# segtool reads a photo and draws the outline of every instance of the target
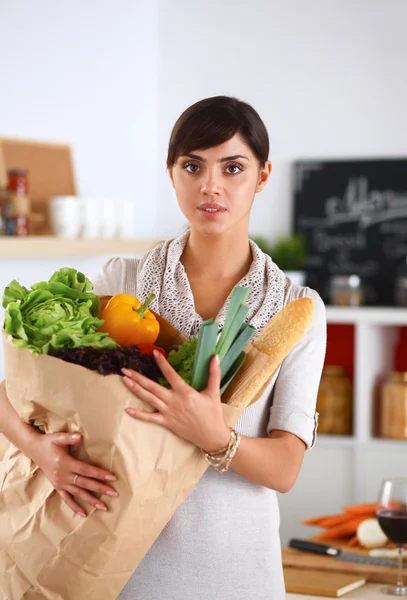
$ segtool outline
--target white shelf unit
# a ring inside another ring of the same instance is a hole
[[[64,257],[81,256],[91,256],[129,254],[134,255],[143,254],[159,243],[159,240],[151,239],[95,239],[79,238],[70,240],[53,236],[25,236],[27,237],[0,236],[0,260],[5,259],[23,259],[44,258],[58,256]]]
[[[294,488],[290,493],[280,498],[281,516],[281,533],[283,544],[291,537],[309,537],[319,532],[319,529],[302,526],[300,521],[313,516],[340,512],[343,505],[375,501],[382,479],[392,476],[407,476],[407,441],[380,439],[373,436],[373,418],[375,391],[378,379],[394,368],[394,357],[400,327],[407,327],[407,308],[367,308],[327,307],[327,324],[354,325],[354,436],[318,435],[316,446],[306,456],[300,475]]]

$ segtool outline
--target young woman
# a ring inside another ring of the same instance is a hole
[[[167,166],[180,208],[189,223],[189,229],[179,237],[160,244],[141,259],[112,259],[103,268],[95,284],[96,294],[130,293],[143,298],[153,291],[156,296],[152,307],[187,336],[197,335],[203,319],[214,318],[222,327],[232,290],[237,284],[250,287],[248,320],[259,332],[283,306],[297,298],[307,296],[314,300],[315,316],[312,328],[286,359],[261,399],[245,411],[235,428],[241,442],[225,473],[210,468],[175,514],[120,594],[120,600],[241,600],[279,600],[285,597],[279,534],[279,513],[276,492],[288,493],[297,478],[305,452],[315,441],[316,420],[315,403],[325,354],[326,327],[324,306],[317,293],[308,288],[294,286],[271,260],[248,237],[250,210],[256,195],[267,183],[271,170],[268,135],[262,120],[251,106],[234,98],[216,97],[200,101],[186,110],[175,124],[169,144]],[[237,439],[223,421],[219,391],[219,367],[215,356],[207,389],[199,393],[182,382],[163,358],[158,355],[157,362],[173,386],[167,390],[130,371],[125,372],[126,386],[157,410],[153,413],[129,411],[129,417],[154,422],[173,431],[209,453],[219,452]],[[78,461],[69,455],[69,445],[76,443],[68,434],[41,435],[20,421],[7,399],[3,382],[0,400],[0,430],[42,469],[67,504],[76,512],[85,513],[74,498],[102,509],[107,507],[92,492],[115,496],[111,482],[114,474]]]

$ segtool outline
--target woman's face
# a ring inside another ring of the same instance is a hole
[[[187,155],[179,157],[169,173],[175,190],[181,211],[189,222],[192,229],[207,235],[223,233],[227,231],[243,228],[247,231],[250,211],[255,193],[263,188],[271,172],[271,163],[267,162],[264,168],[261,168],[257,159],[250,148],[237,134],[225,143],[205,150],[197,150]]]

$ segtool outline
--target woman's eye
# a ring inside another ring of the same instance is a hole
[[[191,173],[195,173],[199,170],[199,166],[193,163],[185,163],[182,168],[188,172]]]
[[[231,164],[233,165],[228,165],[226,168],[227,173],[232,174],[236,174],[239,172],[243,171],[243,169],[240,165],[236,164]]]

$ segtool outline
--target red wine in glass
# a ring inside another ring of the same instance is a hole
[[[398,546],[407,544],[407,509],[398,510],[394,509],[392,510],[384,510],[377,513],[377,516],[380,526],[385,534],[392,542]]]
[[[407,542],[407,479],[398,478],[383,480],[379,494],[376,513],[380,526],[387,537],[398,547],[399,561],[399,566],[398,577],[396,586],[386,587],[383,591],[388,594],[403,597],[407,597],[407,587],[403,582],[403,547]]]

